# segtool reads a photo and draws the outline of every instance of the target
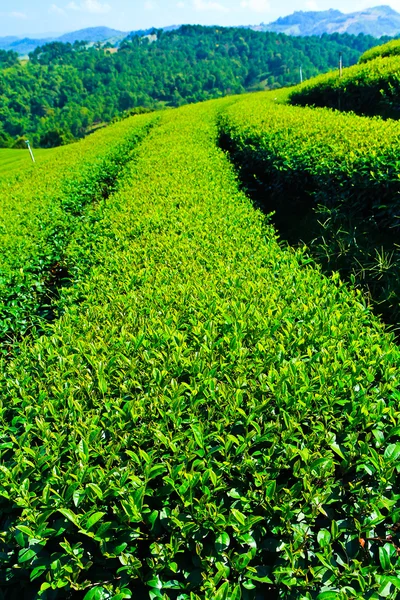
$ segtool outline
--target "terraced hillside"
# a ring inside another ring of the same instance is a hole
[[[369,154],[357,139],[343,168],[326,148],[325,134],[338,126],[331,113],[277,105],[276,93],[229,98],[133,118],[106,129],[77,144],[60,149],[58,156],[22,174],[0,180],[2,329],[0,429],[0,589],[3,598],[42,598],[215,600],[397,598],[399,594],[399,481],[400,433],[398,346],[366,305],[362,294],[343,282],[337,273],[325,277],[303,247],[292,248],[280,242],[270,221],[242,191],[231,158],[242,173],[246,161],[260,160],[270,173],[271,198],[303,186],[311,200],[326,193],[335,207],[333,190],[338,191],[340,205],[346,207],[358,192],[362,198],[373,180],[377,196],[393,184],[389,167],[397,131],[381,140],[381,122],[372,128]],[[380,176],[368,175],[375,153],[380,155]],[[312,146],[309,132],[319,130],[322,138]],[[360,140],[365,120],[358,118]],[[392,215],[381,208],[384,220]]]

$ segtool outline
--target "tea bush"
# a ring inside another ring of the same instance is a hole
[[[166,112],[140,144],[117,191],[88,208],[64,251],[74,283],[61,291],[61,317],[46,328],[46,335],[23,340],[12,360],[3,361],[0,380],[0,511],[1,598],[42,598],[215,600],[397,598],[399,589],[399,374],[399,350],[357,294],[335,277],[327,279],[303,251],[280,247],[272,227],[241,191],[227,156],[217,146],[217,119],[228,110],[230,119],[245,113],[253,125],[251,105],[231,99]]]
[[[71,146],[54,150],[49,158],[43,156],[40,164],[33,165],[24,172],[0,180],[0,209],[1,213],[0,232],[0,348],[7,353],[14,340],[28,332],[33,326],[39,326],[43,318],[53,318],[53,300],[58,296],[57,288],[68,280],[68,266],[64,257],[64,249],[75,227],[84,216],[84,210],[87,204],[97,201],[113,190],[134,148],[146,133],[150,124],[155,117],[139,117],[134,126],[116,125]]]
[[[294,228],[298,230],[298,238],[302,237],[302,213],[312,210],[316,212],[312,244],[316,255],[328,270],[338,269],[347,276],[354,275],[359,283],[367,285],[378,305],[378,309],[392,323],[399,323],[399,278],[400,258],[397,235],[400,212],[399,198],[400,188],[398,151],[400,140],[400,126],[397,122],[363,118],[350,114],[335,113],[330,110],[294,107],[277,104],[272,94],[257,94],[240,100],[226,111],[220,119],[221,144],[228,149],[239,168],[248,189],[259,188],[268,202],[275,198],[273,209],[284,213],[283,222],[289,222],[293,211]]]
[[[290,95],[291,103],[299,105],[311,105],[321,107],[327,107],[347,111],[353,111],[358,114],[364,115],[398,119],[400,115],[399,95],[400,91],[400,56],[389,56],[372,60],[344,69],[342,77],[339,76],[339,71],[330,72],[310,80],[296,87]]]
[[[380,45],[372,48],[363,53],[359,59],[359,63],[364,63],[375,59],[379,57],[385,57],[389,56],[400,55],[400,39],[396,39],[390,41],[385,44]]]

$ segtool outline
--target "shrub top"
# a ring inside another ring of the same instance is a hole
[[[368,62],[376,58],[381,57],[386,57],[396,55],[400,55],[400,39],[395,39],[385,44],[374,47],[368,50],[362,54],[359,60],[359,63],[363,63]]]

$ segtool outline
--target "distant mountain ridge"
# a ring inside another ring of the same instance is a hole
[[[125,32],[105,27],[92,27],[64,34],[56,37],[36,38],[26,37],[22,38],[15,36],[0,37],[0,50],[11,50],[21,55],[26,55],[33,51],[38,47],[54,41],[73,44],[76,41],[85,41],[90,44],[101,43],[109,43],[113,45],[117,45],[124,39],[136,36],[144,36],[150,34],[155,28],[135,30],[130,32]],[[163,28],[165,32],[179,28],[178,24]]]
[[[298,11],[267,24],[241,26],[244,28],[259,31],[269,31],[288,35],[301,36],[321,35],[325,33],[346,33],[356,35],[361,33],[373,36],[377,38],[384,36],[394,37],[400,34],[400,14],[389,6],[383,5],[357,12],[346,14],[334,9],[323,11]],[[66,43],[73,43],[77,41],[85,41],[90,44],[101,43],[110,43],[117,46],[123,39],[138,35],[145,36],[152,32],[154,28],[125,32],[105,27],[92,27],[61,35],[57,37],[49,37],[37,39],[28,37],[22,38],[15,36],[0,37],[0,50],[12,50],[21,55],[26,55],[44,44],[55,41]],[[173,25],[163,28],[166,31],[178,29],[181,25]]]
[[[0,49],[7,50],[11,50],[21,55],[25,55],[35,50],[35,48],[54,41],[65,43],[73,43],[76,41],[86,41],[89,43],[95,43],[99,42],[104,43],[109,42],[115,44],[128,36],[130,32],[124,32],[105,27],[92,27],[61,35],[57,37],[35,38],[26,37],[21,39],[15,36],[0,37]]]
[[[299,11],[288,16],[282,17],[271,23],[253,27],[252,29],[263,31],[269,31],[291,35],[300,36],[321,35],[325,33],[346,33],[356,35],[361,33],[371,35],[378,38],[384,36],[394,37],[400,34],[400,14],[389,6],[383,5],[357,12],[345,14],[337,10],[332,9],[325,11],[311,11],[307,12]]]
[[[123,39],[129,35],[129,32],[124,32],[106,27],[95,27],[79,30],[71,33],[67,33],[55,39],[59,42],[68,43],[73,43],[76,41],[84,41],[96,43],[97,42],[104,42],[113,39],[119,40]]]

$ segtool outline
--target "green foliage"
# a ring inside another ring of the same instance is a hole
[[[363,53],[359,60],[359,63],[364,63],[375,59],[381,57],[381,58],[396,55],[400,55],[400,39],[396,39],[390,41],[385,44],[380,45],[372,48]]]
[[[84,43],[66,44],[54,42],[34,50],[28,63],[0,69],[0,134],[6,135],[6,141],[0,143],[7,147],[11,145],[9,139],[28,134],[35,146],[50,147],[67,143],[72,139],[82,137],[95,125],[110,121],[120,114],[138,107],[148,108],[173,107],[242,92],[248,89],[268,89],[298,83],[300,64],[305,76],[309,77],[332,68],[336,64],[338,51],[344,50],[350,64],[355,63],[362,52],[377,43],[372,36],[330,36],[299,38],[235,28],[183,26],[179,30],[167,33],[157,32],[157,40],[150,44],[146,37],[134,37],[123,42],[118,53],[109,54],[106,49],[86,48]],[[9,62],[13,63],[11,52]]]
[[[290,96],[292,104],[322,106],[348,111],[353,111],[359,114],[373,116],[379,115],[385,117],[400,118],[400,105],[399,101],[400,87],[400,56],[389,56],[384,58],[379,58],[345,69],[341,78],[338,70],[312,79],[295,88]]]
[[[274,96],[258,94],[247,97],[232,106],[221,118],[221,141],[228,150],[239,167],[248,189],[258,189],[261,203],[263,197],[280,213],[284,231],[291,221],[298,241],[306,236],[309,223],[303,218],[312,210],[316,212],[309,240],[318,259],[328,270],[337,269],[348,278],[353,274],[358,284],[366,285],[378,306],[390,323],[398,324],[400,319],[399,299],[400,295],[399,277],[400,257],[396,234],[400,213],[399,199],[398,152],[400,140],[400,126],[397,122],[363,118],[322,109],[303,108],[280,105],[273,100]]]
[[[11,149],[0,148],[0,178],[23,172],[25,170],[30,170],[32,163],[26,144],[23,151]],[[37,163],[41,164],[42,160],[46,160],[51,155],[55,156],[58,150],[53,150],[33,149],[35,160]]]
[[[9,52],[0,49],[0,68],[5,69],[3,68],[8,68],[16,65],[19,63],[19,59],[18,54],[12,51],[7,51]]]
[[[284,114],[290,115],[303,114],[303,129],[312,111],[267,105],[259,95],[244,102],[230,99],[164,112],[136,148],[130,163],[112,193],[76,211],[72,170],[66,209],[75,222],[62,250],[71,272],[71,285],[62,289],[58,305],[62,312],[41,337],[35,334],[15,345],[0,374],[0,508],[3,518],[0,532],[1,588],[5,600],[24,594],[26,598],[158,598],[169,600],[291,598],[396,598],[400,571],[398,552],[399,543],[399,350],[364,304],[360,293],[352,292],[338,277],[324,278],[304,251],[280,247],[272,227],[237,187],[237,178],[225,154],[217,148],[217,119],[224,114],[231,120],[245,114],[252,125],[262,126],[254,114],[264,107],[262,135]],[[111,134],[122,144],[152,117],[143,116],[118,124]],[[9,222],[19,218],[17,211],[8,215]],[[323,122],[323,110],[315,114]]]
[[[58,294],[58,288],[66,283],[69,277],[68,266],[64,256],[64,247],[81,219],[86,206],[107,196],[115,187],[137,143],[146,134],[150,120],[135,120],[137,128],[121,124],[99,133],[78,144],[50,153],[39,152],[40,161],[24,173],[18,174],[14,178],[0,180],[2,225],[0,232],[0,350],[7,354],[13,341],[47,320],[55,317],[52,305]],[[23,157],[30,160],[26,150]]]

